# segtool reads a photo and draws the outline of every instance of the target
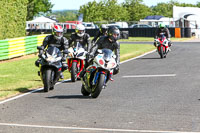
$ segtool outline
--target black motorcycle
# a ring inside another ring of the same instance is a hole
[[[50,46],[42,53],[40,57],[39,64],[40,72],[39,70],[38,74],[43,82],[44,86],[44,92],[48,92],[49,90],[53,90],[54,88],[54,86],[58,80],[59,80],[62,68],[62,64],[61,62],[62,58],[62,54],[60,50],[56,47],[52,46]],[[38,46],[37,48],[38,50],[42,50],[44,49],[40,46]]]

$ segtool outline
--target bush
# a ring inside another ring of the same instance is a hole
[[[18,37],[25,36],[26,31],[25,26],[26,28],[26,24],[27,6],[28,0],[0,0],[0,8],[1,6],[0,15],[0,30],[1,28],[0,36],[0,40],[8,38],[14,38]]]

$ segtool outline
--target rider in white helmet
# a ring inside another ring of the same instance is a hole
[[[75,33],[72,33],[70,38],[69,39],[69,47],[70,47],[77,44],[78,41],[88,53],[89,52],[91,48],[91,46],[90,35],[86,33],[85,32],[85,26],[81,24],[79,24],[76,26]]]

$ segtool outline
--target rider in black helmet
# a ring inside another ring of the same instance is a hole
[[[119,73],[120,57],[120,45],[118,41],[117,40],[119,39],[120,35],[120,30],[116,27],[113,26],[108,28],[108,32],[107,36],[102,36],[98,39],[96,43],[92,48],[89,54],[90,59],[91,58],[94,58],[95,52],[96,54],[97,49],[101,49],[106,48],[111,50],[114,51],[114,52],[116,56],[116,61],[117,65],[114,69],[113,71],[113,75],[117,74],[118,73]],[[85,66],[85,69],[81,72],[80,77],[81,77],[85,74],[87,66]],[[89,62],[88,65],[90,64]],[[112,78],[111,79],[112,81]]]
[[[95,43],[97,39],[101,37],[102,36],[106,36],[107,34],[108,27],[104,24],[102,24],[99,30],[96,35],[93,39],[93,40],[91,41]]]
[[[117,64],[116,69],[115,67],[113,73],[114,75],[118,73],[119,73],[120,57],[120,45],[118,41],[117,40],[119,39],[120,35],[120,31],[117,27],[113,26],[108,28],[108,34],[107,36],[103,36],[99,38],[99,39],[96,43],[95,45],[91,50],[90,56],[94,56],[98,48],[99,49],[107,48],[109,49],[113,51],[114,51],[114,52],[116,56],[116,62]]]

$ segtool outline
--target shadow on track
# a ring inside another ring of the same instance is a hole
[[[154,58],[156,57],[152,58],[154,57],[151,58],[145,57],[141,58],[136,59],[138,60],[143,59],[162,59],[160,57]]]
[[[45,98],[54,99],[91,99],[93,98],[89,96],[77,95],[60,95],[56,96],[48,97]]]

